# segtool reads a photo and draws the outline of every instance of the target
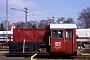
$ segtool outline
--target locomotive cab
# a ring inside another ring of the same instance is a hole
[[[57,53],[62,54],[60,53],[65,54],[77,54],[77,49],[76,36],[76,30],[77,26],[74,24],[50,24],[51,36],[49,40],[50,49],[51,53]]]

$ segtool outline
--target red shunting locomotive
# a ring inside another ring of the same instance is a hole
[[[59,54],[69,54],[73,55],[71,54],[77,55],[77,50],[76,35],[76,28],[77,28],[76,24],[46,24],[46,28],[42,29],[41,28],[21,29],[17,28],[13,30],[13,41],[10,41],[9,46],[9,54],[12,55],[31,55],[35,53],[37,53],[39,55],[44,55]]]

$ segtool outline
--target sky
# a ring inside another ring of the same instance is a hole
[[[26,10],[23,8],[27,7],[28,9],[27,19],[28,21],[32,21],[36,20],[39,21],[45,19],[49,19],[47,18],[52,19],[52,17],[55,17],[55,20],[57,20],[57,18],[63,17],[67,18],[66,19],[70,17],[74,19],[76,21],[79,15],[79,11],[80,12],[84,9],[88,7],[90,7],[90,0],[8,0],[8,21],[12,22],[10,23],[15,23],[19,21],[24,21],[25,23],[25,12],[22,11]],[[0,0],[0,22],[5,21],[6,19],[6,0]],[[15,8],[15,10],[14,10],[10,8]]]

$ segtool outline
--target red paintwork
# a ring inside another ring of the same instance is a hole
[[[56,53],[54,52],[59,53],[71,53],[69,54],[73,53],[76,53],[77,52],[77,48],[76,37],[76,30],[74,29],[72,29],[72,32],[74,36],[73,37],[73,38],[66,38],[66,29],[63,29],[64,33],[64,37],[61,39],[52,39],[51,37],[51,52],[52,52]],[[55,44],[55,42],[61,42],[61,48],[57,48],[59,49],[54,48]],[[66,41],[65,42],[64,44],[64,39],[65,40],[68,40]],[[73,40],[74,38],[74,43],[73,44]]]
[[[55,39],[51,38],[51,52],[56,53],[65,53],[65,49],[64,38],[59,39]],[[59,47],[58,45],[55,49],[55,42],[60,42],[61,43]],[[52,36],[52,33],[51,34]]]
[[[50,24],[48,23],[46,23],[45,26],[46,28],[50,28]]]
[[[76,53],[77,52],[77,48],[76,37],[76,29],[72,29],[72,34],[73,32],[72,36],[73,37],[69,39],[65,37],[65,40],[67,40],[65,43],[65,47],[66,53]],[[73,42],[73,40],[74,40],[74,41]]]
[[[77,36],[76,33],[76,29],[73,29],[74,38],[73,49],[73,53],[77,53],[77,47],[76,36]]]
[[[64,31],[65,35],[65,49],[66,53],[72,53],[72,48],[73,48],[72,44],[73,42],[73,38],[66,38],[66,30]],[[72,32],[73,34],[73,31]]]
[[[65,45],[63,39],[51,39],[51,52],[64,53],[65,51]],[[60,42],[61,43],[60,46],[55,46],[55,42]]]
[[[19,41],[17,42],[22,41],[25,39],[25,41],[35,42],[39,42],[48,41],[49,34],[47,30],[43,29],[21,29],[17,30],[19,29],[14,29],[13,34],[14,32],[13,39],[14,37],[14,41]]]
[[[47,42],[47,44],[49,40],[49,36],[51,36],[52,36],[52,31],[51,33],[52,29],[50,32],[50,28],[49,30],[45,29],[14,29],[13,34],[13,41],[16,42],[20,42],[24,40],[25,38],[25,41],[32,42]],[[73,53],[77,53],[77,49],[76,36],[76,29],[71,29],[73,34],[72,33],[73,37],[73,38],[68,39],[67,37],[66,39],[66,30],[68,29],[62,29],[63,30],[64,34],[63,32],[64,36],[63,34],[64,37],[60,39],[57,39],[59,38],[54,39],[51,37],[50,42],[50,52],[53,53],[71,53],[69,54]],[[47,24],[46,27],[47,29],[49,26],[49,24]],[[57,42],[59,42],[59,44],[57,47]],[[60,29],[58,29],[58,30],[62,30]],[[68,41],[65,41],[66,40]]]
[[[72,39],[66,39],[67,41],[65,43],[65,49],[66,53],[72,53],[72,47],[73,49],[72,43]]]

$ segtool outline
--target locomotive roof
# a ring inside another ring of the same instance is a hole
[[[50,24],[50,29],[74,29],[75,28],[76,29],[77,28],[76,24]]]

